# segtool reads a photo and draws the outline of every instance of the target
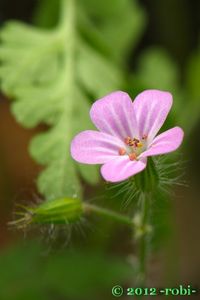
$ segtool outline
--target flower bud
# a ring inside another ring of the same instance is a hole
[[[60,224],[67,223],[71,223],[77,220],[81,217],[83,212],[82,203],[79,199],[67,198],[61,198],[63,199],[59,199],[42,203],[42,204],[34,209],[32,209],[32,223],[42,223],[42,224],[46,223]]]
[[[29,225],[34,224],[67,224],[72,223],[80,219],[83,213],[83,206],[82,201],[76,198],[63,198],[44,202],[38,206],[34,207],[26,207],[21,205],[17,205],[24,209],[24,212],[15,212],[16,216],[17,215],[23,216],[22,217],[9,223],[9,225],[19,228],[25,228]]]

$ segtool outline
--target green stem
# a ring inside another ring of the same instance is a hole
[[[99,207],[95,205],[85,203],[84,205],[83,203],[83,208],[85,213],[88,214],[94,213],[94,214],[112,219],[116,221],[132,227],[133,229],[134,224],[131,218],[128,217],[108,209]]]
[[[60,11],[59,22],[58,27],[68,27],[69,23],[73,23],[74,12],[75,0],[60,0]]]
[[[146,278],[147,272],[148,249],[148,230],[149,225],[148,220],[149,218],[150,200],[144,193],[141,199],[141,221],[140,225],[141,229],[141,234],[139,238],[138,244],[138,248],[139,268],[139,278],[140,284],[145,285]]]

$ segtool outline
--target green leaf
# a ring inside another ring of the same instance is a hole
[[[138,1],[134,0],[131,1],[127,0],[109,0],[111,1],[103,0],[101,1],[85,0],[80,2],[84,9],[85,13],[79,15],[82,21],[80,31],[85,36],[96,46],[100,48],[102,52],[109,54],[111,59],[123,63],[129,51],[133,49],[137,44],[144,30],[146,22],[144,10],[139,6]],[[84,18],[86,13],[90,18]],[[93,27],[92,21],[97,25]]]
[[[58,18],[57,25],[49,29],[38,28],[15,21],[10,21],[1,29],[0,59],[1,63],[0,70],[1,88],[3,92],[14,100],[11,109],[18,122],[28,128],[34,127],[41,123],[47,123],[50,127],[47,131],[33,138],[30,147],[31,155],[35,160],[46,167],[39,177],[38,182],[39,191],[49,199],[58,198],[75,195],[81,198],[81,188],[77,174],[80,173],[84,179],[90,183],[96,183],[99,177],[96,166],[80,166],[71,160],[70,151],[70,142],[75,134],[85,129],[93,128],[89,119],[90,95],[94,98],[100,97],[111,91],[118,89],[123,85],[123,74],[118,63],[123,61],[125,52],[129,49],[130,43],[134,38],[138,38],[143,28],[144,18],[143,13],[136,3],[129,0],[113,0],[108,3],[104,1],[97,3],[90,1],[60,0],[59,4],[54,1],[43,1],[35,20],[44,27],[52,26]],[[61,10],[57,17],[57,9]],[[123,16],[123,22],[118,21]],[[108,49],[107,53],[101,49]]]
[[[153,88],[157,89],[166,90],[176,91],[179,83],[179,76],[178,69],[175,63],[165,51],[165,50],[157,48],[151,48],[142,53],[139,59],[137,77],[142,81],[144,85],[148,86],[148,88]]]
[[[189,93],[191,94],[193,99],[199,103],[200,93],[199,81],[200,75],[200,51],[196,52],[198,53],[193,54],[189,61],[187,69],[186,80],[187,78],[187,85]]]
[[[180,81],[180,76],[178,68],[176,64],[166,51],[164,49],[152,47],[143,52],[139,59],[137,69],[136,77],[140,84],[142,89],[156,89],[165,90],[171,92],[174,100],[173,104],[172,109],[164,125],[163,129],[168,129],[166,128],[172,127],[178,124],[179,125],[185,128],[185,124],[183,120],[185,112],[182,108],[184,103],[186,99],[185,91],[181,88]],[[136,81],[135,80],[135,76],[132,76],[132,82]]]

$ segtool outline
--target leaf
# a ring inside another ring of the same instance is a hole
[[[111,60],[115,60],[123,63],[128,52],[135,47],[143,32],[146,24],[146,16],[144,10],[139,5],[137,0],[110,0],[109,2],[106,0],[99,1],[87,0],[83,0],[78,2],[81,7],[79,11],[79,20],[82,21],[78,24],[80,33],[96,48],[105,54],[110,55]],[[57,0],[44,0],[38,5],[38,9],[36,12],[34,20],[39,26],[48,27],[55,23],[55,15],[58,9],[59,3]]]
[[[82,19],[81,33],[85,35],[95,45],[99,47],[102,52],[110,54],[111,60],[115,60],[122,63],[125,61],[125,58],[129,51],[133,49],[136,45],[144,30],[145,24],[145,13],[136,0],[131,1],[123,0],[113,0],[109,1],[105,0],[99,1],[85,0],[81,2],[83,7],[87,9],[87,13],[90,17],[85,19],[84,14],[80,16]],[[92,27],[92,20],[97,25]]]
[[[171,92],[174,100],[173,104],[172,109],[166,121],[162,130],[164,130],[177,125],[183,126],[184,129],[187,130],[187,126],[185,126],[184,117],[185,112],[182,108],[185,102],[186,106],[186,94],[181,86],[180,81],[180,76],[179,72],[178,67],[174,61],[164,49],[152,47],[143,52],[139,59],[137,67],[137,71],[136,75],[131,77],[131,82],[135,83],[135,76],[142,87],[142,89],[156,89],[165,90]]]
[[[184,85],[185,86],[181,86],[180,81],[177,65],[175,63],[163,49],[152,48],[145,51],[141,56],[138,64],[138,68],[137,77],[143,85],[147,88],[157,88],[169,91],[173,94],[174,101],[173,104],[172,111],[165,125],[169,127],[174,126],[177,124],[183,127],[187,137],[198,121],[199,117],[199,113],[200,107],[199,102],[200,94],[199,83],[200,57],[198,52],[191,57],[188,64],[186,71],[186,81]]]
[[[150,88],[154,88],[159,89],[176,91],[179,83],[179,76],[178,69],[175,63],[165,51],[165,50],[157,48],[150,48],[141,54],[138,64],[138,70],[137,75],[143,83]]]
[[[186,71],[187,71],[186,77],[187,81],[187,85],[189,93],[192,95],[193,99],[199,103],[200,93],[199,81],[200,75],[200,51],[196,52],[198,53],[193,54],[191,58],[189,60],[188,66]]]
[[[109,2],[105,1],[95,3],[91,1],[60,0],[59,4],[54,1],[45,1],[40,5],[41,10],[35,18],[43,27],[52,27],[47,29],[38,28],[14,21],[9,22],[1,29],[0,59],[1,63],[0,70],[1,88],[4,93],[13,99],[12,106],[12,111],[19,123],[28,128],[34,127],[41,123],[45,123],[51,127],[47,131],[33,138],[30,147],[30,153],[37,162],[45,166],[44,170],[40,175],[38,181],[39,191],[49,200],[76,194],[81,198],[81,188],[78,176],[79,172],[88,183],[96,183],[99,177],[96,167],[76,164],[70,157],[70,141],[76,133],[92,127],[89,117],[89,112],[91,97],[94,99],[102,96],[109,92],[118,89],[123,85],[124,75],[120,68],[120,63],[125,60],[124,54],[130,47],[130,42],[139,37],[143,27],[144,17],[143,13],[136,3],[129,0],[113,0]],[[123,22],[119,22],[120,17],[123,17]],[[57,25],[52,28],[57,18]]]

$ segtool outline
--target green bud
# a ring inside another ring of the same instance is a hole
[[[83,212],[82,202],[78,199],[74,198],[61,198],[63,199],[59,199],[42,203],[42,204],[34,209],[31,210],[32,218],[32,223],[37,223],[46,224],[50,223],[57,224],[62,224],[71,223],[77,220],[82,216]]]
[[[58,199],[50,201],[46,201],[38,206],[34,207],[29,207],[18,205],[25,212],[20,211],[14,213],[22,217],[18,219],[8,223],[11,226],[17,227],[18,229],[25,228],[29,225],[34,224],[68,224],[79,220],[83,213],[83,206],[82,202],[78,199],[72,198],[61,198],[63,199]]]

